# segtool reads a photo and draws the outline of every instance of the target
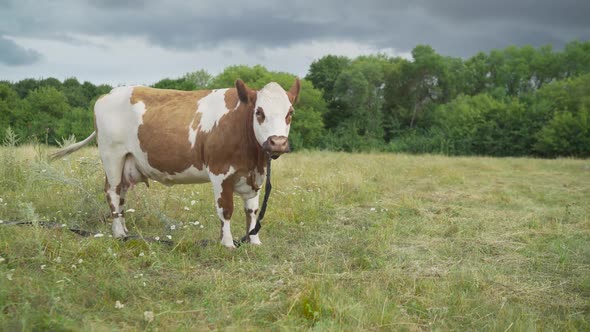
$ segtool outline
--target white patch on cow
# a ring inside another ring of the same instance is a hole
[[[112,229],[113,237],[116,238],[123,238],[127,236],[127,230],[125,226],[125,219],[122,217],[117,217],[113,219],[112,225]]]
[[[148,173],[149,177],[165,185],[170,186],[177,184],[183,184],[204,183],[209,182],[209,174],[206,169],[200,170],[192,165],[190,167],[183,171],[179,173],[171,174],[159,171],[155,169],[150,167]]]
[[[195,119],[194,117],[189,126],[189,141],[191,145],[191,148],[195,148],[194,147],[196,143],[197,130],[193,129],[193,126]]]
[[[208,95],[198,101],[198,108],[197,113],[201,113],[201,117],[197,129],[199,131],[207,132],[211,131],[222,117],[230,111],[225,104],[225,94],[228,89],[220,89],[214,90]],[[189,141],[191,138],[191,131],[193,122],[189,129]],[[196,143],[196,131],[194,136],[194,140]],[[191,139],[191,144],[194,144]]]
[[[243,199],[248,199],[256,195],[258,193],[247,183],[247,179],[244,177],[240,177],[240,178],[236,184],[234,185],[234,189],[236,193],[240,194]]]
[[[254,197],[248,198],[249,199],[244,198],[244,206],[246,210],[247,217],[250,223],[249,225],[248,232],[255,228],[256,224],[256,211],[258,210],[259,202],[259,196],[257,192]],[[249,235],[249,240],[251,244],[258,245],[262,244],[259,238],[258,234],[254,235]],[[248,213],[249,210],[252,213]]]
[[[278,83],[272,82],[268,84],[257,93],[257,100],[255,110],[259,107],[263,109],[265,116],[265,120],[260,125],[255,117],[253,122],[254,124],[254,130],[256,138],[260,145],[263,145],[269,137],[274,135],[288,137],[290,126],[286,124],[286,117],[292,105],[284,89],[278,84]]]

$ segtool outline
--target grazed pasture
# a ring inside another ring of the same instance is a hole
[[[352,154],[303,151],[284,156],[274,163],[273,191],[261,235],[262,247],[244,246],[232,252],[218,245],[200,246],[201,240],[217,240],[219,232],[210,185],[165,186],[152,182],[150,188],[140,185],[128,195],[126,216],[132,233],[173,239],[173,246],[136,240],[121,242],[108,237],[110,226],[103,222],[109,213],[103,196],[103,173],[94,147],[48,165],[44,158],[48,148],[27,146],[18,148],[0,148],[0,220],[53,221],[107,234],[100,238],[84,238],[68,231],[31,226],[0,226],[0,330],[200,330],[219,329],[252,330],[495,330],[590,330],[590,161],[566,159],[550,160],[526,159],[458,158],[388,154]],[[239,205],[232,221],[235,238],[245,233],[244,215]]]

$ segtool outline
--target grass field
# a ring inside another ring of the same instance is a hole
[[[245,245],[232,252],[216,244],[201,246],[201,240],[218,240],[220,224],[214,214],[211,188],[209,184],[168,187],[152,182],[149,189],[139,185],[127,197],[127,223],[132,233],[173,239],[173,246],[136,240],[121,242],[108,237],[110,225],[104,222],[108,212],[102,190],[104,179],[96,148],[89,148],[48,165],[43,156],[49,149],[32,146],[0,149],[0,220],[52,221],[104,233],[102,238],[85,238],[65,230],[28,226],[0,226],[0,330],[260,330],[455,330],[459,331],[590,330],[590,160],[509,159],[303,152],[283,156],[274,163],[273,191],[261,233],[262,247]],[[234,237],[243,236],[246,227],[240,201],[233,219]]]

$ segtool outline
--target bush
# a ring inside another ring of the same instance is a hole
[[[550,122],[540,130],[536,136],[537,141],[534,147],[536,151],[542,155],[551,157],[560,156],[590,157],[590,113],[587,107],[583,107],[576,113],[564,111],[560,112],[556,112]]]

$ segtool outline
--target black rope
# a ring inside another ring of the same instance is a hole
[[[267,206],[268,201],[271,191],[272,187],[270,179],[271,179],[271,160],[270,155],[267,162],[267,170],[265,186],[265,191],[262,206],[258,215],[255,226],[250,232],[239,240],[238,241],[234,240],[234,246],[239,247],[240,245],[249,241],[249,236],[258,234],[261,228],[261,221],[263,220]]]
[[[29,221],[7,221],[9,222],[4,222],[0,225],[6,226],[17,225],[32,226],[37,225],[41,227],[52,229],[66,229],[83,237],[93,237],[96,235],[101,233],[70,227],[65,227],[60,223],[44,221],[33,222]],[[120,239],[126,241],[135,239],[144,241],[148,242],[152,242],[161,243],[169,245],[174,245],[173,241],[169,240],[159,239],[148,237],[142,237],[138,235],[130,235]]]

